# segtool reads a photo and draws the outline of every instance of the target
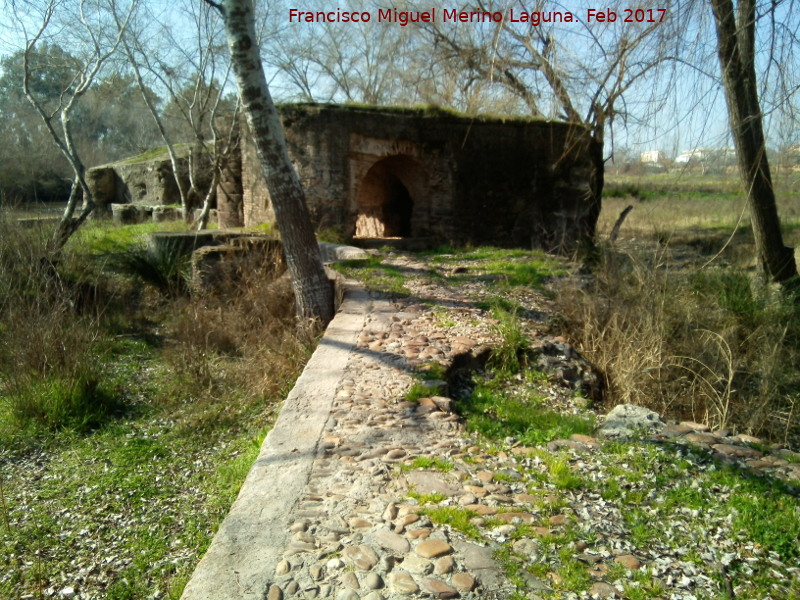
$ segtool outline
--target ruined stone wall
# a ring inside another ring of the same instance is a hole
[[[87,173],[87,182],[97,205],[98,215],[110,214],[112,204],[130,204],[144,206],[164,206],[181,204],[180,194],[173,173],[172,164],[166,154],[151,158],[133,158],[89,169]],[[201,196],[208,189],[212,176],[209,157],[202,155],[197,160],[203,161],[198,171],[197,183]],[[187,156],[178,157],[179,175],[184,189],[188,190],[190,186],[189,173],[189,160]],[[196,203],[200,198],[194,198]]]
[[[307,105],[290,105],[280,108],[291,158],[306,191],[307,203],[317,227],[340,227],[347,235],[361,237],[431,237],[441,242],[513,245],[517,246],[574,247],[582,238],[593,235],[600,204],[590,185],[596,177],[596,146],[583,127],[565,123],[523,120],[486,120],[413,110]],[[243,190],[246,225],[275,220],[249,135],[243,142]]]

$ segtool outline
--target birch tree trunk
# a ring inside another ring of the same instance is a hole
[[[756,5],[755,0],[738,0],[738,18],[731,0],[710,0],[716,24],[717,46],[733,138],[737,152],[740,175],[747,197],[758,259],[765,274],[776,282],[785,282],[796,277],[797,271],[793,250],[783,244],[782,236],[766,149],[762,123],[762,116],[758,95],[754,60],[755,48]]]
[[[254,4],[252,0],[225,0],[221,2],[207,1],[222,12],[238,90],[271,198],[278,228],[280,232],[296,298],[298,315],[303,319],[325,325],[333,318],[333,293],[331,284],[325,273],[306,202],[304,191],[289,158],[281,123],[267,86],[255,30]]]

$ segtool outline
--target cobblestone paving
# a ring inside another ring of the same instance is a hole
[[[501,520],[494,536],[500,541],[520,524],[531,524],[533,534],[546,535],[561,529],[568,516],[551,513],[544,528],[537,508],[548,501],[528,494],[525,486],[515,482],[518,461],[529,460],[526,448],[509,448],[507,452],[487,453],[467,435],[448,398],[434,396],[419,402],[407,402],[403,395],[417,381],[412,369],[433,360],[448,365],[454,356],[492,341],[492,329],[464,295],[427,281],[414,287],[412,299],[393,300],[375,296],[369,317],[347,364],[349,377],[340,384],[305,494],[299,499],[290,518],[292,537],[275,572],[267,599],[405,600],[411,598],[508,599],[516,588],[494,556],[499,544],[473,539],[451,527],[434,524],[414,497],[436,493],[442,504],[466,508],[479,518]],[[670,424],[653,439],[690,442],[715,453],[722,459],[800,479],[800,466],[775,453],[766,453],[750,447],[751,437],[726,438],[726,432],[709,433],[700,423]],[[622,541],[597,554],[580,553],[584,547],[577,543],[573,551],[583,557],[597,580],[586,594],[566,597],[614,597],[621,592],[603,578],[610,564],[622,565],[630,571],[638,569],[646,558]],[[567,448],[578,456],[594,451],[603,442],[584,435],[550,443],[550,451]],[[553,581],[524,573],[527,598],[536,598],[536,590],[548,590]],[[515,542],[515,552],[536,552],[536,541],[524,539]],[[449,461],[452,471],[413,467],[434,464],[437,459]],[[422,266],[400,258],[396,264],[417,270]],[[693,594],[676,592],[669,598],[694,598]],[[588,516],[597,507],[582,507]],[[446,306],[447,319],[440,318]]]

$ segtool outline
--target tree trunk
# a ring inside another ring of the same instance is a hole
[[[726,99],[728,107],[731,128],[737,153],[740,175],[747,197],[758,258],[761,266],[767,276],[777,282],[785,282],[797,276],[797,270],[792,249],[783,245],[782,237],[766,150],[754,63],[755,41],[755,0],[738,0],[738,24],[732,0],[710,0],[716,24],[718,54],[721,66]]]
[[[234,72],[243,107],[255,144],[272,202],[278,228],[281,234],[288,267],[292,279],[299,317],[325,325],[333,318],[333,291],[323,267],[318,244],[315,237],[303,189],[289,158],[281,123],[267,86],[255,30],[254,3],[250,0],[225,0],[216,5],[222,10]]]

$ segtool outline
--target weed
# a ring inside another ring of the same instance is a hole
[[[436,457],[431,457],[421,456],[416,458],[408,465],[404,465],[400,468],[404,471],[431,469],[443,472],[450,472],[454,467],[452,462]]]
[[[519,372],[523,363],[525,354],[530,349],[530,343],[517,316],[516,311],[512,312],[507,311],[499,304],[494,304],[491,313],[496,322],[494,328],[500,339],[499,343],[493,350],[489,362],[489,366],[503,373],[512,374]]]
[[[438,392],[437,386],[431,386],[426,383],[428,382],[416,382],[405,394],[405,400],[411,402],[417,402],[422,398],[437,394]]]
[[[474,539],[480,539],[480,533],[477,527],[472,523],[472,519],[476,517],[476,513],[460,507],[440,506],[441,507],[425,508],[420,512],[429,517],[433,523],[440,525],[446,525]]]
[[[444,501],[447,497],[444,495],[439,493],[421,494],[416,492],[412,490],[408,493],[408,497],[416,500],[419,505],[423,506],[427,504],[438,504]]]
[[[230,294],[207,294],[203,298],[142,292],[139,277],[110,270],[112,260],[92,258],[77,252],[135,252],[141,249],[137,228],[108,228],[113,243],[103,243],[103,228],[94,224],[67,246],[58,261],[48,260],[46,235],[8,226],[0,219],[0,444],[8,451],[22,453],[43,448],[49,460],[35,462],[35,478],[11,460],[4,464],[0,488],[0,570],[7,575],[0,582],[0,598],[43,597],[47,588],[57,589],[66,571],[91,573],[81,584],[82,593],[110,598],[179,597],[197,558],[207,549],[213,532],[234,499],[282,399],[308,356],[308,344],[296,337],[290,286],[253,275]],[[97,548],[114,549],[104,555],[102,578],[95,575]]]
[[[346,276],[362,281],[369,290],[393,294],[399,296],[408,296],[409,292],[405,287],[406,274],[399,268],[391,265],[383,264],[383,260],[380,256],[374,255],[366,259],[342,261],[334,264],[333,268]]]
[[[432,362],[421,365],[418,369],[418,375],[427,381],[444,381],[446,378],[446,370],[444,366],[437,362]]]
[[[596,285],[589,289],[561,286],[557,297],[565,332],[582,352],[606,377],[607,396],[611,402],[644,405],[679,418],[699,420],[784,440],[792,437],[798,426],[793,406],[795,390],[800,386],[800,375],[792,367],[800,356],[800,320],[797,307],[774,290],[753,281],[749,275],[736,269],[707,269],[694,274],[655,267],[665,260],[661,252],[648,259],[608,252],[597,274]]]
[[[8,405],[8,413],[14,428],[20,431],[42,430],[51,431],[67,428],[82,432],[98,427],[121,410],[122,404],[118,395],[103,384],[102,379],[87,368],[68,376],[51,375],[44,377],[17,377],[6,386],[6,401]]]
[[[158,248],[154,249],[131,251],[117,255],[113,263],[117,268],[129,275],[136,276],[146,283],[151,285],[167,296],[173,297],[185,294],[189,290],[190,270],[189,266],[190,257],[173,249]]]

